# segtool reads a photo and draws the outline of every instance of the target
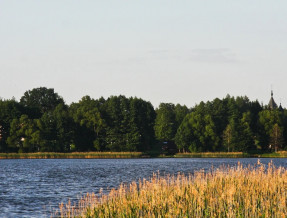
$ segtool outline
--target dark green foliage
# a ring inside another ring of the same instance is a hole
[[[125,151],[127,146],[128,147],[133,150],[134,152],[135,148],[131,146],[134,142],[128,141],[131,139],[128,134],[130,131],[131,125],[130,127],[129,116],[130,112],[129,107],[129,102],[127,98],[123,96],[112,96],[108,99],[107,100],[106,104],[107,118],[107,125],[108,123],[106,138],[106,146],[108,150],[121,151]],[[137,138],[134,139],[137,140]]]
[[[21,153],[24,152],[33,152],[38,151],[39,146],[41,138],[40,137],[40,133],[38,128],[37,127],[37,122],[38,121],[29,119],[27,115],[23,115],[18,119],[16,118],[12,120],[11,124],[10,125],[10,135],[7,139],[7,143],[12,150],[13,151],[17,151]]]
[[[10,123],[11,123],[13,119],[18,119],[23,114],[24,110],[22,106],[17,102],[14,100],[0,100],[0,152],[3,152],[10,151],[10,149],[7,145],[6,141],[10,134]]]
[[[231,137],[230,150],[228,151],[235,151],[233,152],[240,151],[245,152],[250,151],[255,149],[255,136],[250,127],[251,117],[251,116],[250,112],[246,112],[242,114],[242,119],[232,118],[231,119],[228,125],[230,126],[231,133]]]
[[[134,137],[136,137],[137,147],[136,151],[146,151],[151,149],[151,145],[155,142],[154,129],[153,131],[156,115],[155,110],[150,102],[147,102],[141,99],[135,98],[130,98],[130,120],[131,132]]]
[[[107,125],[106,130],[106,147],[108,150],[123,151],[144,151],[148,150],[154,141],[154,134],[153,129],[155,117],[155,111],[150,103],[137,98],[127,98],[123,96],[112,96],[105,102],[106,116],[106,121]]]
[[[177,149],[176,150],[175,139],[176,133],[184,118],[190,111],[186,106],[182,106],[178,104],[175,106],[174,104],[170,103],[161,103],[156,111],[156,118],[154,128],[154,130],[156,138],[159,142],[158,144],[160,149],[167,151],[169,153],[174,153]],[[180,149],[185,149],[183,148],[177,148]]]
[[[188,151],[191,144],[194,140],[192,129],[191,125],[189,121],[189,116],[186,116],[181,124],[178,129],[175,138],[175,142],[178,148],[179,152],[184,152]]]
[[[177,131],[176,138],[176,143],[180,151],[244,151],[242,152],[252,151],[256,149],[255,145],[258,144],[259,133],[258,122],[259,113],[263,110],[258,101],[252,102],[251,103],[247,97],[239,97],[235,98],[228,96],[221,100],[217,98],[210,102],[202,102],[191,110],[194,111],[186,117]]]
[[[175,108],[174,104],[168,103],[161,103],[156,111],[156,117],[154,131],[155,129],[155,135],[158,141],[173,141],[174,139],[177,128],[176,127],[176,119]]]
[[[228,124],[226,127],[226,128],[223,133],[222,139],[223,141],[223,145],[225,149],[226,150],[228,151],[226,152],[230,152],[232,148],[232,138],[234,134],[233,135],[233,130],[231,126],[231,124]]]
[[[184,120],[178,129],[175,139],[177,145],[179,149],[184,151],[188,150],[191,152],[199,152],[212,151],[216,151],[219,144],[219,138],[215,132],[215,126],[211,116],[207,114],[205,115],[201,113],[197,112],[192,112],[186,116]]]
[[[273,126],[270,136],[270,145],[269,145],[271,150],[276,152],[280,149],[281,149],[284,142],[283,135],[282,127],[281,129],[277,123]]]
[[[79,103],[73,103],[70,107],[70,112],[76,124],[76,133],[74,142],[77,150],[118,151],[145,151],[150,149],[150,147],[154,142],[154,134],[153,129],[155,116],[155,112],[152,105],[150,103],[137,98],[127,98],[124,96],[112,96],[106,100],[102,98],[98,100],[91,99],[89,96],[84,96]]]
[[[179,104],[177,104],[174,109],[175,114],[175,118],[176,128],[177,130],[178,128],[187,114],[191,112],[184,104],[183,106]]]
[[[53,111],[49,112],[45,112],[42,117],[38,121],[38,127],[40,131],[41,140],[40,141],[40,151],[48,151],[65,152],[70,151],[70,147],[73,141],[74,135],[74,123],[68,112],[67,106],[63,105],[64,104],[59,104]]]
[[[161,103],[155,111],[151,103],[135,97],[127,98],[123,96],[112,96],[107,99],[102,97],[96,100],[88,96],[84,96],[80,101],[69,106],[65,105],[63,99],[52,89],[41,87],[26,91],[19,102],[12,100],[0,100],[0,152],[35,152],[40,151],[59,152],[82,151],[159,151],[166,146],[170,149],[176,145],[178,150],[182,152],[191,151],[191,152],[236,151],[250,152],[257,151],[274,151],[286,149],[287,133],[287,110],[268,110],[256,101],[251,101],[246,97],[232,97],[228,95],[222,99],[217,98],[212,101],[202,102],[191,109],[178,104],[166,103]]]
[[[103,131],[105,126],[105,122],[102,118],[101,112],[99,110],[99,104],[96,100],[92,99],[88,96],[84,96],[78,103],[73,103],[70,107],[70,113],[75,123],[75,136],[74,140],[77,150],[81,151],[94,150],[100,150],[104,149],[102,141],[101,134]]]
[[[277,124],[279,128],[283,130],[284,128],[284,123],[286,119],[286,113],[282,112],[278,110],[264,110],[259,113],[259,125],[260,131],[259,138],[261,146],[263,150],[267,151],[269,150],[271,138],[270,138],[272,134],[274,126],[275,125]]]
[[[41,87],[39,88],[35,88],[31,90],[25,92],[23,96],[21,97],[20,102],[23,106],[27,108],[27,110],[30,114],[30,115],[35,117],[46,112],[54,110],[58,104],[64,104],[64,100],[56,93],[55,94],[54,89],[50,88]]]

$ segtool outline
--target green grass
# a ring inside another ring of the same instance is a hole
[[[259,157],[270,158],[287,158],[287,151],[278,151],[280,152],[268,153],[264,153],[259,155]]]

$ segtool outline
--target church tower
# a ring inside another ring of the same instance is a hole
[[[277,109],[278,107],[273,98],[273,90],[271,90],[271,98],[268,105],[268,109],[273,110],[273,109]]]

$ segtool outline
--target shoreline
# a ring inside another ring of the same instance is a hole
[[[142,158],[142,155],[143,156],[141,152],[75,152],[67,153],[47,152],[39,152],[35,153],[0,153],[0,159],[105,159],[112,158],[110,159],[125,158]]]
[[[251,154],[240,152],[213,152],[191,153],[181,153],[171,154],[155,153],[133,152],[80,152],[64,153],[48,152],[26,153],[0,153],[0,159],[124,159],[147,158],[287,158],[287,151],[279,151],[281,152],[273,153]]]

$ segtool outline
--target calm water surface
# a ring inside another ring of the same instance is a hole
[[[178,172],[191,173],[196,170],[204,169],[206,170],[223,165],[236,166],[239,161],[244,165],[253,165],[257,163],[258,158],[240,158],[236,159],[208,158],[183,158],[181,159],[164,158],[160,159],[58,159],[24,160],[0,160],[0,217],[49,217],[53,208],[57,208],[60,202],[67,202],[68,198],[75,202],[81,196],[88,192],[93,192],[97,193],[101,187],[106,191],[113,187],[117,187],[122,183],[127,183],[144,178],[150,178],[154,172],[158,172],[162,175],[169,174],[175,174]],[[259,160],[263,163],[267,164],[272,160],[275,165],[287,168],[287,158],[275,159],[264,158]]]

